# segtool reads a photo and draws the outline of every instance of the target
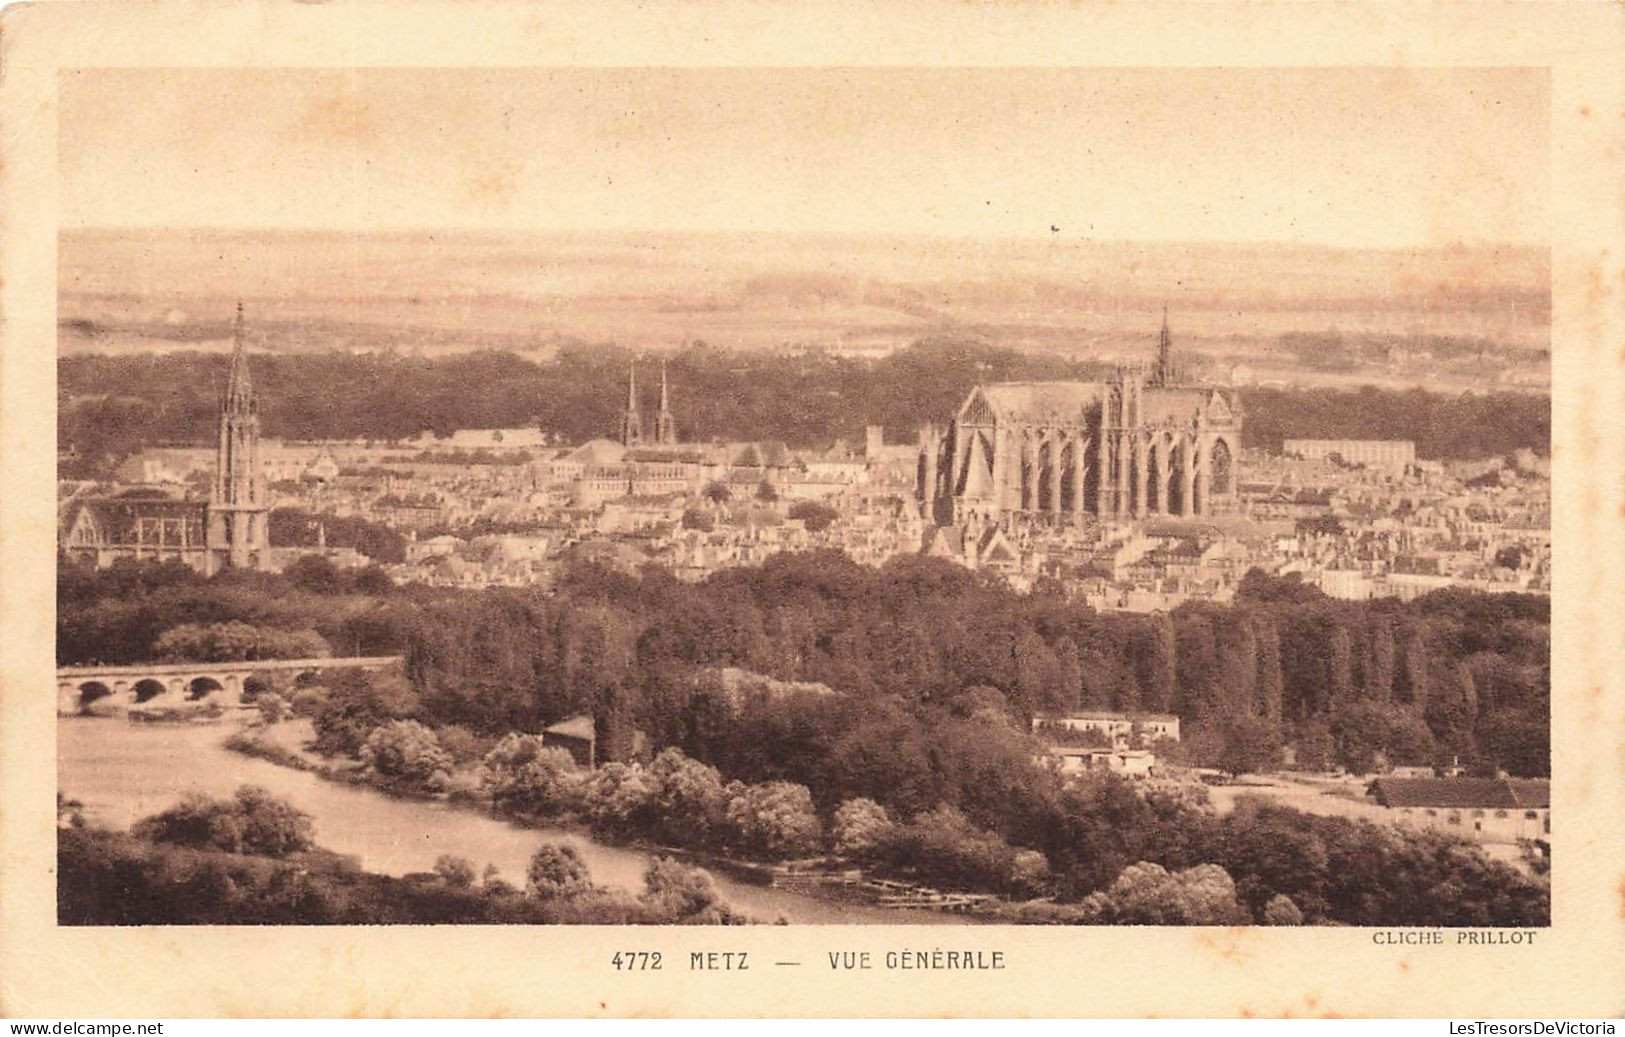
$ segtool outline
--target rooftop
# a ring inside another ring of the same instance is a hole
[[[1518,809],[1550,807],[1549,781],[1540,779],[1476,778],[1401,778],[1383,777],[1371,782],[1370,792],[1382,806],[1391,807],[1484,808]]]
[[[548,734],[590,741],[596,738],[595,723],[593,717],[586,715],[580,715],[559,722],[544,728],[544,734]]]
[[[1178,721],[1178,717],[1171,714],[1147,713],[1130,713],[1107,711],[1078,711],[1047,719],[1058,721],[1071,720],[1096,720],[1169,723]]]

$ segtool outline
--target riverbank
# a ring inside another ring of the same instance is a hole
[[[670,857],[749,886],[813,898],[840,909],[871,909],[925,916],[915,921],[977,920],[991,922],[1022,922],[1054,914],[1044,902],[1010,902],[991,894],[949,892],[893,878],[877,878],[845,861],[822,858],[798,861],[761,862],[694,849],[640,841],[616,842],[617,847],[655,857]],[[517,817],[497,809],[487,797],[479,793],[470,773],[464,770],[453,776],[453,792],[437,794],[380,778],[360,765],[336,764],[309,749],[315,733],[309,721],[296,718],[269,725],[253,723],[245,724],[224,742],[226,749],[346,785],[367,788],[392,798],[441,803],[452,809],[466,810],[497,821],[541,831],[564,831],[583,839],[600,840],[604,838],[576,819]]]
[[[82,801],[88,821],[114,829],[127,829],[139,820],[169,808],[189,792],[227,799],[242,785],[259,785],[314,817],[318,844],[355,859],[367,871],[396,878],[431,871],[440,855],[462,856],[482,871],[489,864],[507,882],[523,888],[528,862],[542,844],[576,845],[596,884],[634,893],[644,890],[643,874],[654,857],[648,852],[603,843],[585,833],[557,828],[522,827],[465,806],[427,799],[385,795],[368,786],[323,778],[313,772],[228,750],[223,741],[248,725],[255,714],[231,710],[223,720],[207,724],[136,724],[121,718],[63,717],[58,720],[58,787],[67,798]],[[782,918],[793,924],[961,924],[967,919],[947,913],[868,907],[740,881],[719,869],[713,876],[724,899],[741,913],[770,922]]]
[[[352,860],[311,845],[270,852],[234,850],[217,845],[154,839],[144,833],[125,833],[69,823],[58,832],[58,925],[751,925],[763,921],[737,912],[721,901],[713,885],[669,864],[652,874],[640,895],[581,882],[531,892],[500,881],[475,882],[471,872],[458,870],[394,877],[364,871]]]

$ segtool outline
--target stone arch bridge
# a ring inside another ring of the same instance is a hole
[[[125,665],[65,667],[57,670],[58,714],[76,714],[97,701],[106,706],[164,705],[219,697],[224,704],[235,705],[251,680],[275,673],[291,673],[297,678],[327,669],[348,668],[379,670],[400,664],[401,656],[384,656],[217,662],[142,663]]]

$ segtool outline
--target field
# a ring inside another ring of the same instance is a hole
[[[1370,384],[1475,390],[1547,384],[1549,256],[1539,250],[1483,247],[1412,251],[1350,251],[1302,246],[1115,244],[1059,239],[1051,241],[692,234],[336,234],[294,231],[69,231],[59,241],[61,353],[225,349],[234,301],[245,300],[258,347],[279,352],[382,351],[429,355],[483,348],[508,349],[541,358],[569,345],[607,343],[658,352],[695,340],[746,350],[820,349],[854,355],[879,355],[932,334],[969,335],[1024,350],[1108,361],[1143,359],[1152,347],[1165,303],[1179,344],[1206,377],[1243,384]]]

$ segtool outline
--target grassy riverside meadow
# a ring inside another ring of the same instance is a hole
[[[1054,710],[1097,708],[1176,712],[1187,729],[1182,744],[1161,747],[1171,763],[1248,773],[1292,745],[1301,764],[1370,771],[1378,752],[1401,764],[1457,756],[1478,772],[1548,773],[1549,605],[1544,597],[1439,591],[1410,603],[1335,601],[1292,580],[1250,575],[1232,606],[1190,604],[1162,616],[1098,614],[1041,585],[1027,596],[952,564],[911,556],[871,569],[837,554],[784,555],[688,585],[653,567],[634,577],[583,563],[570,567],[553,591],[396,588],[379,572],[346,573],[309,558],[282,574],[234,573],[206,580],[177,565],[59,566],[59,661],[142,661],[167,648],[239,659],[257,643],[406,656],[403,674],[328,673],[310,687],[268,683],[258,690],[269,726],[309,722],[313,754],[334,769],[397,791],[463,798],[525,820],[582,825],[596,838],[759,862],[830,857],[874,876],[1002,897],[1006,920],[1071,923],[1537,925],[1549,918],[1549,885],[1458,840],[1247,801],[1220,815],[1197,782],[1132,782],[1105,774],[1066,780],[1035,763],[1030,718]],[[203,859],[219,846],[174,846],[143,826],[129,835],[72,830],[63,838],[63,876],[120,874],[168,905],[187,882],[270,890],[278,865]],[[588,773],[526,733],[580,712],[595,716],[603,766]],[[394,881],[331,872],[337,917],[352,918]],[[725,666],[761,674],[761,687],[727,688],[716,675]],[[767,680],[824,683],[831,692],[769,690]],[[403,920],[419,901],[403,896],[376,920]]]

